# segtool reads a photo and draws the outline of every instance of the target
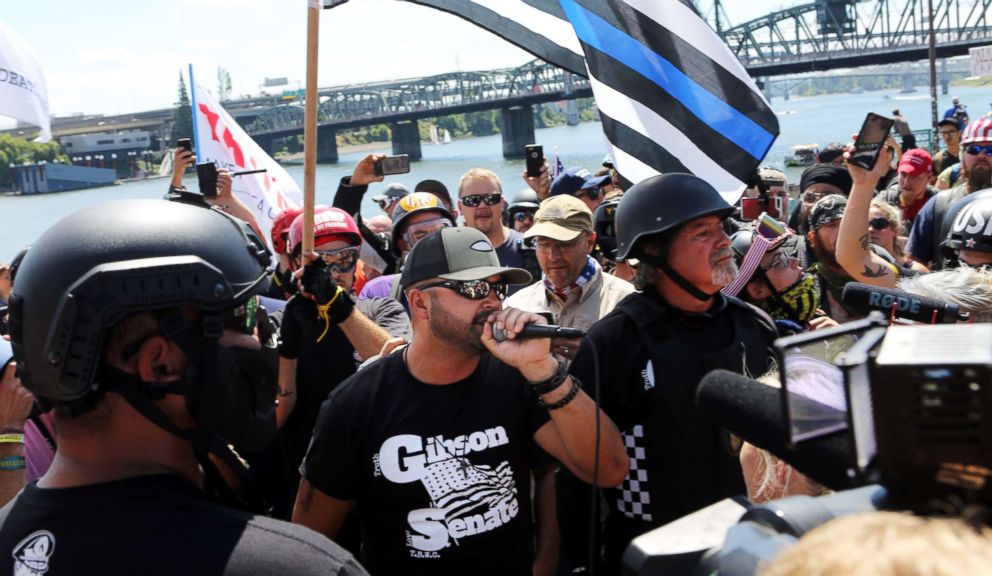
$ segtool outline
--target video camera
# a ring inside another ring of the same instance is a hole
[[[740,498],[728,499],[634,539],[624,555],[624,574],[753,574],[759,562],[770,559],[811,529],[837,516],[886,508],[932,515],[992,501],[992,324],[889,325],[886,316],[876,311],[869,318],[829,329],[778,339],[775,344],[782,383],[780,390],[728,371],[716,371],[703,378],[696,397],[701,409],[719,425],[753,445],[764,448],[819,483],[840,492],[821,497],[796,496],[756,506]]]

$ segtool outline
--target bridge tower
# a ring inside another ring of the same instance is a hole
[[[318,126],[317,135],[317,162],[324,164],[333,164],[338,162],[338,152],[336,140],[336,131],[329,126]]]
[[[392,139],[392,150],[394,155],[408,154],[411,160],[421,160],[422,154],[418,120],[407,120],[405,121],[395,122],[390,124]]]
[[[528,105],[502,108],[500,118],[500,127],[502,135],[503,151],[503,157],[508,159],[525,158],[525,146],[535,142],[535,132],[532,107]]]

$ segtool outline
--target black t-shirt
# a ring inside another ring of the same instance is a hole
[[[474,374],[462,381],[447,385],[428,385],[412,378],[400,351],[369,365],[342,384],[324,404],[302,474],[314,487],[339,500],[356,500],[363,529],[363,557],[372,575],[413,574],[531,574],[532,552],[528,474],[533,456],[533,435],[550,418],[518,371],[484,353]]]
[[[342,330],[332,322],[323,338],[317,342],[327,325],[318,317],[315,302],[297,294],[287,302],[280,330],[280,356],[297,360],[296,387],[296,405],[281,431],[281,437],[292,469],[298,467],[304,455],[322,403],[337,385],[356,372],[361,360]],[[356,308],[392,336],[411,340],[409,319],[401,305],[390,297],[356,301]]]
[[[194,486],[178,476],[165,474],[131,478],[123,480],[64,489],[42,489],[30,483],[3,515],[0,530],[0,555],[8,560],[0,563],[0,574],[95,575],[175,576],[180,574],[211,575],[357,575],[366,574],[353,557],[333,542],[307,528],[231,509],[207,500]]]

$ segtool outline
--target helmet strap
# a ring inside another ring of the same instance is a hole
[[[668,261],[668,250],[669,248],[667,240],[657,244],[661,249],[662,253],[658,255],[650,255],[642,252],[639,257],[640,260],[658,268],[664,272],[674,283],[691,296],[700,301],[706,302],[712,299],[715,294],[708,294],[704,292],[685,278],[671,267]]]

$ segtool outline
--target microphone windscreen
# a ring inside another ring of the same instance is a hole
[[[826,487],[836,490],[859,486],[847,473],[854,461],[850,439],[846,433],[834,434],[804,441],[794,448],[790,446],[787,423],[782,404],[780,390],[727,370],[715,370],[706,375],[701,381],[697,391],[697,403],[702,411],[718,425],[753,445],[766,450]]]
[[[935,320],[938,323],[947,322],[952,323],[958,321],[959,307],[955,304],[898,290],[883,288],[856,282],[849,282],[844,286],[842,297],[844,304],[863,311],[870,311],[877,310],[887,314],[891,313],[894,305],[896,317],[929,324]],[[936,310],[936,318],[933,317]]]

